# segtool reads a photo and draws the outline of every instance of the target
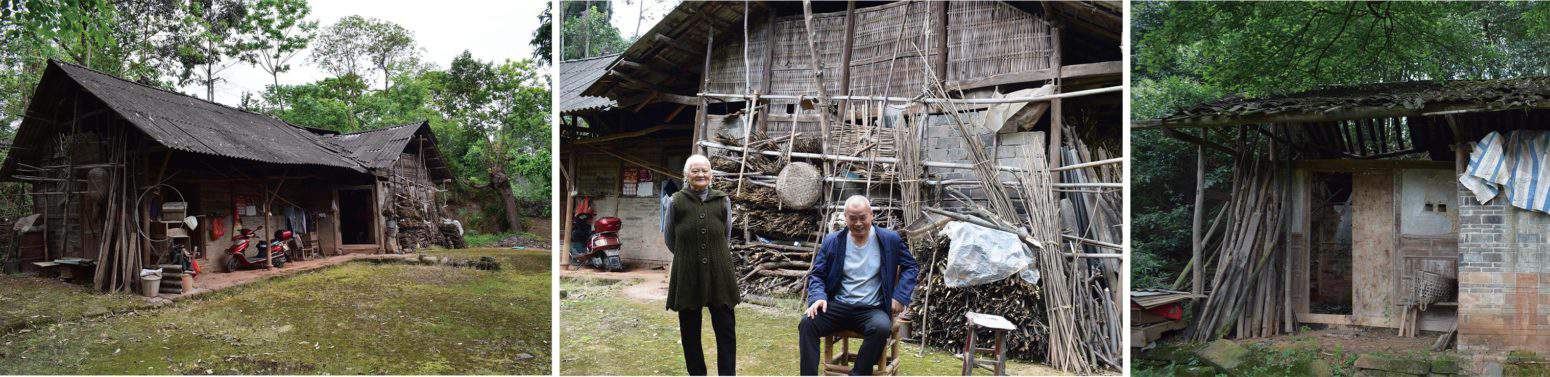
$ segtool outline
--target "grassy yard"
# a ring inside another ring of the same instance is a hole
[[[0,274],[0,334],[86,317],[93,317],[116,313],[121,313],[151,306],[148,301],[123,294],[109,295],[91,293],[86,287],[50,279],[41,279]]]
[[[675,313],[665,310],[663,300],[644,301],[624,296],[620,290],[636,281],[562,278],[561,286],[566,296],[561,300],[560,337],[560,375],[681,375],[685,372]],[[800,314],[795,309],[781,311],[744,303],[736,309],[738,348],[738,375],[794,375],[798,373],[797,334],[796,329]],[[911,343],[901,347],[902,361],[901,373],[909,375],[960,375],[961,361],[945,350],[928,349],[923,357],[918,357],[919,348]],[[1047,375],[1060,373],[1043,365],[1009,362],[1008,373],[1014,375]],[[702,331],[708,369],[715,373],[714,337],[707,313]]]
[[[58,322],[0,334],[0,374],[550,374],[550,253],[539,251],[514,251],[503,249],[436,251],[455,257],[497,256],[504,268],[496,273],[456,267],[354,262],[313,272],[251,284],[165,307]],[[142,299],[81,293],[86,304],[68,304],[50,308],[40,305],[28,309],[38,314],[75,316],[96,307],[131,307]],[[43,291],[47,284],[26,283],[18,290],[8,283],[1,304],[8,305],[14,292]],[[5,321],[29,316],[6,311]],[[24,295],[52,295],[57,293],[18,293]]]

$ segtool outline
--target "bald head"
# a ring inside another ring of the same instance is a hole
[[[864,196],[858,195],[854,195],[846,199],[844,208],[846,225],[852,236],[858,239],[864,239],[869,233],[872,226],[873,218],[873,211],[869,199]]]

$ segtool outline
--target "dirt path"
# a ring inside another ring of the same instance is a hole
[[[575,277],[622,280],[637,279],[641,282],[625,287],[622,291],[625,296],[635,300],[645,302],[665,300],[667,291],[667,274],[660,270],[635,270],[620,272],[604,272],[591,269],[581,269],[575,270],[561,269],[561,277]]]

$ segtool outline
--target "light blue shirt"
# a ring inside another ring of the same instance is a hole
[[[877,230],[874,226],[869,232],[865,245],[856,245],[853,238],[847,236],[844,241],[846,245],[843,266],[843,276],[841,280],[842,287],[836,299],[840,302],[852,305],[874,306],[881,304],[880,290],[881,286],[880,268],[882,255],[880,245],[877,239]]]

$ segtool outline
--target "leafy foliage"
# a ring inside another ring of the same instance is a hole
[[[1253,97],[1306,90],[1329,85],[1432,79],[1501,78],[1550,74],[1550,25],[1550,3],[1536,2],[1169,2],[1148,1],[1132,3],[1132,119],[1155,119],[1183,107],[1229,95]],[[1171,284],[1190,256],[1190,220],[1194,196],[1196,145],[1174,139],[1159,131],[1132,132],[1132,201],[1133,243],[1132,274],[1135,287],[1161,287]],[[1229,157],[1209,149],[1205,150],[1207,196],[1205,218],[1207,227],[1230,186]],[[1229,144],[1235,135],[1231,130],[1213,130],[1206,138]]]
[[[580,59],[621,52],[633,42],[622,37],[620,31],[610,23],[612,9],[608,1],[577,1],[575,2],[565,2],[562,9],[563,20],[561,41],[562,51],[561,60]]]
[[[245,52],[240,56],[243,61],[256,66],[271,74],[273,85],[278,85],[278,75],[291,69],[288,63],[297,53],[306,48],[315,35],[318,22],[304,20],[310,12],[310,7],[304,0],[259,0],[252,10],[255,17],[254,30],[258,37],[244,43]]]
[[[375,68],[382,74],[384,91],[389,88],[392,75],[418,63],[418,52],[412,32],[395,23],[353,15],[344,18],[329,26],[319,39],[313,50],[312,59],[323,68],[340,76],[352,74],[360,76],[367,67]]]

